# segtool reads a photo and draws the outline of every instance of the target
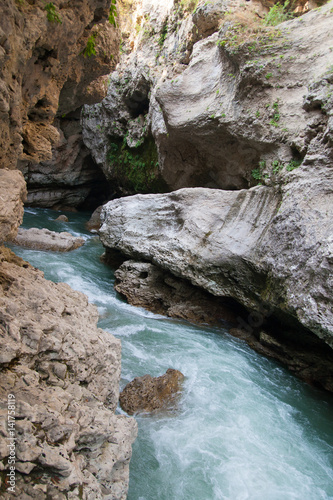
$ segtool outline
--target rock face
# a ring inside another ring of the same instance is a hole
[[[85,242],[84,238],[75,237],[67,232],[60,232],[60,233],[46,229],[41,229],[33,228],[27,229],[19,228],[18,233],[13,242],[17,245],[34,249],[64,252],[71,251],[82,246]]]
[[[12,169],[18,166],[24,174],[30,191],[29,202],[37,204],[37,200],[48,200],[48,206],[55,205],[67,193],[67,205],[80,203],[92,187],[92,177],[96,172],[88,153],[82,146],[79,121],[81,104],[97,102],[105,96],[107,82],[99,80],[92,84],[93,80],[109,72],[117,64],[119,37],[116,28],[107,22],[111,0],[88,0],[66,4],[57,0],[48,4],[39,0],[16,2],[12,0],[1,0],[0,39],[0,166]],[[93,41],[96,54],[88,57],[86,49],[89,40]],[[41,195],[37,195],[37,188],[45,187]]]
[[[16,235],[18,226],[22,223],[23,217],[23,202],[26,197],[26,185],[21,173],[17,171],[10,171],[7,169],[0,169],[0,244],[7,240],[12,240]]]
[[[177,396],[179,397],[184,376],[180,371],[173,369],[168,369],[166,373],[159,377],[153,377],[149,375],[138,377],[126,385],[120,395],[120,402],[122,409],[126,411],[129,415],[139,412],[149,413],[164,410],[169,410],[173,408],[177,402]]]
[[[150,262],[183,278],[219,297],[231,297],[259,316],[256,327],[261,326],[267,317],[281,325],[279,336],[287,328],[299,330],[299,346],[310,332],[333,347],[333,327],[331,285],[332,269],[332,239],[331,198],[321,197],[322,209],[314,211],[312,203],[327,186],[319,182],[308,187],[295,176],[286,186],[283,193],[272,187],[261,186],[239,191],[226,191],[203,188],[182,189],[173,193],[154,195],[138,195],[108,202],[102,213],[103,224],[100,230],[101,240],[106,247],[117,250],[129,257]],[[246,326],[253,330],[251,321]],[[304,195],[310,196],[305,202]]]
[[[74,498],[104,498],[125,499],[128,485],[129,462],[131,455],[131,445],[136,435],[136,425],[134,420],[114,415],[118,400],[118,388],[120,373],[120,342],[111,335],[96,327],[98,316],[97,309],[88,303],[86,296],[72,290],[67,284],[55,284],[44,279],[42,273],[14,255],[7,248],[1,251],[1,285],[0,289],[1,317],[1,348],[0,363],[2,372],[0,386],[2,427],[0,433],[1,476],[2,488],[7,470],[5,465],[10,451],[8,447],[7,406],[8,394],[14,395],[16,423],[14,430],[16,439],[16,493],[2,492],[3,498],[20,498],[24,495],[40,500],[52,497],[65,499],[69,490]]]
[[[194,286],[190,282],[177,278],[170,273],[148,262],[125,261],[115,272],[116,281],[115,286],[116,291],[126,297],[130,304],[143,307],[156,313],[190,321],[198,324],[225,325],[237,323],[236,315],[230,311],[230,306],[225,304],[222,299],[213,296]]]
[[[143,185],[129,178],[127,162],[131,161],[137,177],[140,169],[143,177],[162,178],[170,191],[184,187],[207,187],[227,189],[239,189],[251,187],[259,179],[267,185],[283,183],[282,170],[291,169],[303,162],[318,168],[322,162],[314,159],[313,152],[320,147],[323,151],[321,155],[328,160],[331,154],[326,138],[331,137],[331,74],[332,14],[328,4],[297,19],[283,23],[275,28],[257,22],[265,14],[265,8],[258,3],[246,3],[242,7],[219,1],[200,3],[194,13],[182,12],[181,4],[170,2],[159,7],[158,2],[144,1],[136,15],[137,37],[128,38],[127,49],[116,72],[111,75],[107,96],[100,105],[83,108],[83,135],[85,143],[109,180],[120,183],[130,192],[146,192]],[[149,147],[151,137],[155,139],[158,155],[158,168],[146,161],[140,166],[135,157],[139,147],[142,156]],[[318,47],[318,57],[313,55],[314,47]]]
[[[115,499],[126,500],[131,446],[137,431],[136,421],[115,414],[119,393],[121,350],[120,341],[97,327],[98,313],[96,307],[89,304],[86,296],[61,283],[56,284],[44,279],[43,273],[33,268],[7,248],[0,246],[0,423],[0,496],[5,499],[22,498],[41,500],[49,498]],[[0,173],[0,229],[1,241],[14,238],[23,216],[23,200],[26,194],[25,181],[19,171],[2,169]]]

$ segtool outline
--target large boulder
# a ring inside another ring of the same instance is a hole
[[[150,375],[145,375],[141,377],[137,377],[132,381],[126,385],[120,395],[120,406],[130,415],[139,412],[149,413],[164,410],[175,409],[181,389],[184,376],[180,371],[169,368],[164,375],[157,377],[153,377]]]
[[[137,195],[112,201],[105,205],[102,214],[103,225],[100,230],[101,240],[105,246],[119,251],[132,258],[148,261],[170,271],[217,296],[232,297],[248,309],[261,312],[265,309],[282,320],[293,319],[333,347],[333,322],[331,289],[332,269],[332,201],[327,189],[327,180],[333,176],[329,168],[322,177],[311,178],[312,167],[305,167],[298,173],[287,178],[283,191],[269,187],[261,186],[239,191],[226,191],[203,188],[182,189],[168,194]]]

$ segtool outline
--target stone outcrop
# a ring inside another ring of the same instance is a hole
[[[256,313],[256,320],[251,319],[245,327],[253,331],[253,327],[260,327],[266,320],[281,327],[276,329],[275,334],[281,337],[285,331],[296,336],[300,349],[303,342],[309,346],[307,340],[310,334],[321,345],[327,344],[328,356],[333,345],[333,324],[331,287],[332,265],[332,226],[330,197],[321,196],[321,210],[313,210],[312,200],[316,200],[326,188],[326,183],[314,182],[307,187],[295,176],[282,193],[273,187],[261,186],[239,191],[226,191],[203,188],[189,188],[166,194],[137,195],[112,201],[105,205],[102,215],[103,224],[100,230],[100,237],[106,247],[120,252],[128,257],[149,262],[166,270],[219,297],[231,297],[247,308],[249,312]]]
[[[120,341],[96,326],[98,315],[97,309],[88,303],[87,297],[62,283],[55,284],[44,279],[42,273],[14,255],[7,248],[1,251],[1,285],[0,289],[1,317],[0,335],[2,348],[0,358],[1,379],[0,383],[1,409],[0,452],[2,498],[20,498],[24,495],[40,500],[52,497],[65,499],[69,493],[75,498],[104,498],[125,499],[127,493],[129,465],[131,446],[136,434],[136,425],[134,420],[113,414],[118,403],[121,353]],[[7,402],[9,393],[15,396],[16,478],[15,494],[6,493],[6,460],[9,454],[7,416]]]
[[[265,8],[258,3],[248,3],[236,6],[225,1],[201,2],[194,13],[185,15],[177,1],[161,6],[154,2],[143,2],[136,18],[138,36],[127,39],[127,48],[117,69],[111,76],[107,96],[98,106],[85,106],[82,118],[84,140],[94,159],[109,180],[123,185],[126,192],[139,192],[187,187],[207,187],[227,189],[249,188],[259,180],[269,185],[283,182],[282,172],[310,159],[313,165],[313,150],[319,147],[327,127],[326,138],[330,133],[330,121],[331,77],[332,15],[329,4],[276,27],[263,25],[259,18],[264,16]],[[158,154],[158,168],[147,160],[142,166],[136,160],[136,153],[143,155],[149,148],[151,136],[155,141]],[[155,179],[162,178],[165,185],[133,182],[133,170],[142,174]],[[319,99],[312,99],[313,88],[322,88]],[[130,180],[128,170],[129,154],[133,161]],[[324,156],[329,157],[329,151],[325,151]]]
[[[142,307],[156,313],[190,321],[195,323],[225,326],[229,324],[237,324],[237,315],[230,310],[230,304],[226,304],[223,300],[208,293],[194,286],[187,280],[177,278],[169,272],[147,262],[138,262],[130,260],[123,263],[115,272],[115,290],[126,298],[130,304]]]
[[[25,201],[26,195],[26,185],[22,175],[19,171],[11,171],[7,169],[0,169],[0,241],[1,245],[5,241],[13,239],[16,235],[18,227],[22,222],[23,218],[23,201]]]
[[[180,371],[169,368],[164,375],[157,377],[153,377],[150,375],[145,375],[141,377],[137,377],[132,381],[126,385],[120,395],[120,404],[123,410],[132,415],[139,412],[150,413],[165,410],[175,410],[181,392],[182,384],[184,380],[184,376]]]
[[[13,241],[16,245],[39,250],[49,250],[53,251],[66,252],[74,250],[84,245],[85,242],[84,238],[76,237],[67,232],[60,232],[60,233],[46,229],[31,228],[27,229],[19,228],[17,236]]]
[[[56,0],[48,4],[39,0],[23,1],[1,0],[0,39],[0,165],[11,169],[19,167],[27,180],[29,191],[29,203],[51,206],[58,204],[76,205],[82,203],[96,182],[95,176],[101,176],[82,144],[79,121],[81,104],[99,102],[105,95],[107,82],[98,78],[114,68],[118,57],[119,37],[117,29],[107,21],[110,8],[110,0],[88,0],[66,3]],[[87,44],[93,42],[95,54],[87,55]]]
[[[152,176],[160,176],[172,194],[139,196],[111,202],[106,206],[101,237],[110,254],[123,253],[123,257],[148,262],[187,280],[216,296],[233,298],[259,317],[255,327],[247,324],[260,338],[260,328],[266,321],[278,324],[289,333],[295,332],[300,346],[310,335],[322,346],[333,347],[332,285],[333,143],[332,2],[273,27],[262,22],[271,2],[228,3],[217,0],[212,2],[199,2],[194,12],[187,2],[171,2],[160,7],[154,2],[142,2],[141,10],[128,12],[127,23],[137,23],[137,34],[126,37],[125,52],[116,71],[111,77],[107,96],[99,106],[85,107],[83,119],[83,139],[108,179],[128,185],[117,173],[127,158],[153,138],[158,151],[158,168],[149,170]],[[293,7],[299,14],[306,11],[306,3],[300,2]],[[282,334],[275,328],[277,344]],[[139,191],[133,187],[125,193]],[[127,296],[133,301],[134,291]]]

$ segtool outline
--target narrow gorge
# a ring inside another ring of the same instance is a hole
[[[333,436],[328,424],[333,416],[333,269],[333,1],[279,3],[263,0],[163,0],[53,0],[0,0],[0,99],[1,369],[0,491],[3,498],[45,499],[58,498],[153,500],[186,499],[241,499],[266,500],[332,498]],[[119,405],[119,391],[136,376],[161,376],[170,368],[182,372],[183,381],[175,408],[130,416]],[[84,226],[97,207],[89,226]]]

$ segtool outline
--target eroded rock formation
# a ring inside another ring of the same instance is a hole
[[[98,172],[82,144],[79,121],[81,104],[98,102],[105,94],[107,82],[97,78],[107,73],[115,66],[118,56],[119,37],[116,28],[107,22],[111,0],[86,0],[64,3],[57,0],[47,5],[40,0],[33,0],[17,2],[13,0],[1,0],[0,39],[0,139],[1,143],[0,160],[1,167],[14,168],[19,167],[25,175],[29,190],[29,203],[50,206],[58,204],[76,205],[82,202],[94,185]],[[85,51],[89,40],[93,40],[96,54],[89,57]]]
[[[184,379],[184,375],[180,371],[169,368],[164,375],[157,377],[153,377],[150,375],[145,375],[141,377],[137,377],[132,381],[126,385],[120,395],[120,406],[130,415],[139,412],[149,413],[164,410],[174,410],[178,401]]]
[[[148,262],[138,262],[131,260],[123,263],[115,272],[115,288],[117,292],[126,297],[130,304],[143,307],[156,313],[190,321],[199,324],[222,325],[237,324],[237,315],[230,310],[230,304],[226,304],[223,300],[213,296],[194,286],[188,281],[176,277],[172,274]]]
[[[305,205],[296,180],[285,195],[272,187],[261,186],[239,191],[227,191],[202,188],[188,188],[167,194],[151,195],[137,195],[109,202],[102,213],[103,224],[100,230],[101,240],[106,247],[117,250],[130,257],[150,262],[183,278],[219,297],[231,297],[251,311],[256,311],[260,316],[259,327],[268,317],[281,324],[281,333],[277,327],[276,335],[281,336],[283,331],[298,330],[298,342],[301,347],[303,327],[305,341],[310,331],[331,347],[333,343],[333,325],[331,288],[332,266],[331,254],[332,250],[330,208],[330,200],[323,211],[313,211],[311,204]]]
[[[57,232],[46,229],[31,228],[27,229],[19,228],[18,233],[13,242],[18,245],[29,248],[43,250],[49,250],[63,252],[71,251],[82,246],[85,242],[84,238],[76,237],[67,232]]]

